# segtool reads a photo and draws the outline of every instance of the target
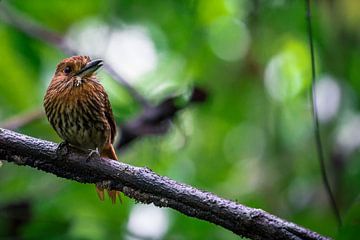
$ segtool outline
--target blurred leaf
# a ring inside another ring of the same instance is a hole
[[[344,224],[341,228],[337,239],[356,239],[360,234],[360,203],[359,196],[355,201],[351,207],[347,212],[346,216],[345,217]]]

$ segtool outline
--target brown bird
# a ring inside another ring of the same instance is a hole
[[[96,72],[103,64],[103,60],[92,60],[87,56],[74,56],[65,59],[58,64],[55,73],[47,90],[44,100],[44,106],[47,117],[50,123],[57,133],[65,142],[65,143],[77,148],[90,151],[89,157],[95,152],[102,157],[118,160],[112,144],[116,133],[116,127],[111,106],[106,92],[104,88],[96,77]],[[108,190],[108,194],[114,204],[116,201],[116,196],[120,197],[119,192]],[[97,184],[96,189],[100,199],[104,201],[104,189]]]

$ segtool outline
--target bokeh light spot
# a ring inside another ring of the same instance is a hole
[[[337,129],[336,141],[337,145],[343,152],[347,154],[351,154],[354,151],[360,147],[360,115],[352,113],[345,117],[342,124],[340,125],[338,131]]]
[[[67,43],[82,54],[89,55],[93,57],[102,57],[107,63],[111,64],[116,71],[129,81],[136,81],[142,76],[156,69],[158,62],[158,55],[154,44],[148,33],[147,29],[143,26],[137,25],[127,25],[121,28],[111,27],[95,19],[89,19],[73,26],[69,32],[67,39]]]
[[[129,232],[136,236],[137,236],[141,239],[145,238],[154,239],[161,239],[167,231],[169,226],[169,221],[167,211],[164,209],[156,207],[152,205],[139,205],[134,206],[130,214],[130,215],[127,227]],[[126,239],[138,239],[138,238],[131,237]]]
[[[310,80],[309,64],[307,60],[308,52],[305,43],[304,43],[291,39],[286,41],[282,50],[272,58],[266,67],[264,79],[267,92],[274,100],[280,101],[284,101],[292,98],[299,94],[304,89],[309,86]]]
[[[229,17],[221,17],[212,23],[209,28],[209,34],[208,38],[209,44],[211,48],[215,55],[221,59],[228,61],[235,61],[241,59],[247,52],[249,46],[250,40],[249,33],[245,24],[233,18]]]
[[[108,48],[108,50],[106,53],[106,59],[126,78],[131,80],[135,80],[141,76],[153,70],[157,67],[158,59],[157,53],[153,42],[146,30],[146,29],[140,26],[129,26],[119,31],[113,32],[110,37]]]
[[[319,120],[323,122],[327,122],[334,118],[338,111],[340,103],[341,95],[340,87],[337,83],[332,77],[328,76],[323,76],[318,82],[316,86],[316,101],[319,119]]]

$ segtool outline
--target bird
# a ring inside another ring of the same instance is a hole
[[[89,151],[89,157],[95,154],[109,159],[118,160],[113,144],[116,133],[116,125],[108,96],[104,88],[100,82],[96,74],[97,70],[103,66],[103,61],[100,59],[91,60],[90,56],[74,56],[63,59],[57,66],[55,72],[44,96],[44,107],[47,118],[51,125],[62,140],[64,140],[63,144],[72,146],[85,151]],[[112,203],[115,204],[117,195],[121,201],[119,192],[114,190],[107,190]],[[104,189],[98,182],[96,189],[98,196],[102,202],[104,199]]]

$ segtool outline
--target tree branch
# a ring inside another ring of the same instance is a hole
[[[68,148],[64,151],[57,151],[57,144],[38,139],[0,128],[0,158],[18,165],[26,165],[53,174],[60,177],[74,180],[83,183],[90,183],[105,182],[107,187],[121,191],[129,197],[143,203],[151,203],[160,207],[170,207],[188,216],[204,220],[223,227],[241,236],[256,239],[329,239],[316,233],[281,219],[262,210],[250,208],[219,197],[211,193],[202,191],[192,187],[158,175],[147,168],[136,167],[108,159],[94,158],[87,162],[87,154],[79,152],[79,150]]]

